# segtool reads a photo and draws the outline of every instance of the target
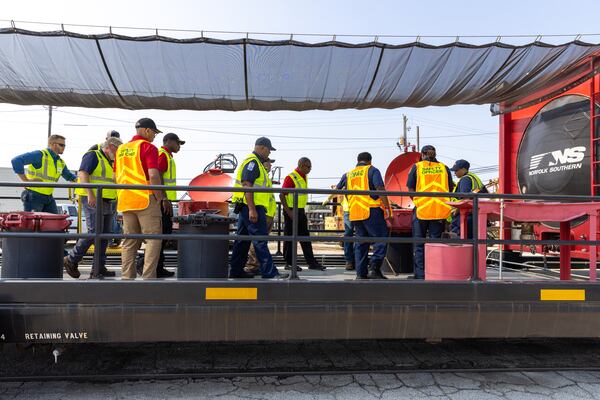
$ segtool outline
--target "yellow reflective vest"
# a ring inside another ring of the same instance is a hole
[[[169,186],[176,186],[176,165],[173,157],[168,151],[161,147],[159,150],[159,155],[164,154],[167,159],[168,165],[167,169],[162,175],[164,185]],[[177,192],[174,190],[164,190],[168,200],[173,201],[177,201]]]
[[[308,187],[307,183],[307,179],[304,178],[295,170],[288,175],[294,183],[296,189],[305,189]],[[308,200],[308,193],[298,194],[298,208],[301,209],[306,207]],[[294,194],[286,194],[286,202],[288,207],[293,209],[294,198]]]
[[[416,164],[416,174],[417,182],[415,192],[449,192],[448,179],[448,173],[444,164],[437,162],[425,161],[421,161]],[[451,213],[451,206],[445,203],[450,201],[450,197],[435,197],[415,196],[413,202],[416,208],[416,215],[418,219],[425,220],[438,220],[447,219]]]
[[[42,162],[40,167],[36,169],[33,165],[29,165],[25,171],[25,174],[28,179],[40,182],[57,182],[66,166],[65,162],[60,158],[55,162],[48,149],[41,150],[42,156]],[[26,187],[26,189],[45,195],[52,195],[54,191],[53,187],[44,188],[38,187]]]
[[[140,154],[140,149],[141,145],[146,140],[136,140],[118,146],[115,162],[116,184],[140,185],[140,189],[117,189],[117,195],[118,201],[116,210],[120,212],[142,210],[148,207],[150,200],[151,191],[143,187],[149,184],[142,165]]]
[[[368,219],[370,216],[370,212],[371,208],[383,208],[381,197],[376,200],[371,197],[371,195],[347,195],[348,203],[350,221],[359,221]],[[347,173],[347,190],[369,190],[368,170],[372,165],[360,165]]]
[[[268,173],[259,158],[253,153],[248,155],[236,171],[236,180],[233,187],[242,187],[242,174],[247,165],[252,161],[256,161],[256,165],[260,173],[258,177],[254,182],[253,187],[270,187]],[[253,195],[255,206],[261,206],[265,208],[265,210],[269,210],[271,200],[269,199],[273,197],[272,193],[268,193],[254,192]],[[243,192],[234,192],[232,199],[233,202],[241,202],[246,204],[245,193]]]
[[[89,176],[89,183],[106,184],[114,184],[114,175],[113,168],[108,159],[105,155],[101,153],[101,150],[95,150],[93,151],[87,151],[95,153],[98,160],[98,163],[96,167]],[[102,198],[105,199],[113,200],[117,198],[117,193],[116,189],[108,189],[104,188],[102,191]],[[82,188],[76,188],[75,193],[80,196],[87,196],[87,190]],[[95,196],[97,195],[97,189],[92,189]],[[77,183],[80,183],[79,178]]]

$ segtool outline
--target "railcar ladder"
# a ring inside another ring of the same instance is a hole
[[[596,56],[592,56],[590,62],[592,76],[590,80],[590,167],[591,189],[591,196],[597,196],[600,191],[600,132],[597,132],[596,125],[600,123],[598,120],[600,116],[597,112],[597,101],[600,100],[599,81],[598,76],[596,73],[597,69],[600,68],[600,57]]]

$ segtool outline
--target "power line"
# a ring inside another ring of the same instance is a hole
[[[134,26],[117,26],[86,24],[79,24],[35,21],[17,20],[0,19],[0,22],[10,23],[13,28],[16,28],[16,23],[25,24],[50,25],[56,26],[64,31],[64,27],[102,28],[107,29],[112,33],[112,29],[139,30],[146,30],[155,32],[158,36],[158,31],[190,33],[209,34],[230,34],[241,35],[278,36],[292,37],[296,36],[319,37],[346,37],[369,38],[379,39],[380,38],[415,38],[417,41],[424,38],[447,38],[457,41],[461,38],[482,38],[495,39],[499,42],[501,38],[535,38],[537,42],[543,37],[572,37],[576,39],[586,36],[600,36],[600,33],[579,33],[557,34],[510,34],[476,35],[471,34],[459,35],[428,35],[384,34],[347,34],[325,33],[305,33],[283,32],[233,31],[171,28],[144,27]]]

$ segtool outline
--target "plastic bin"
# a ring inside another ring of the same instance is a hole
[[[412,243],[389,243],[387,249],[386,258],[387,262],[384,262],[382,268],[384,272],[393,273],[411,273],[414,271],[413,254],[413,247]],[[399,237],[411,237],[407,234],[400,235],[392,235]],[[388,263],[391,264],[392,269]]]
[[[1,278],[42,278],[62,279],[63,273],[62,261],[64,254],[64,238],[2,238],[2,263]],[[16,232],[66,232],[71,223],[68,219],[68,215],[37,212],[17,212],[0,214],[0,226],[3,231]]]
[[[473,267],[473,248],[471,244],[467,244],[451,245],[435,243],[425,243],[425,280],[468,280],[472,277]]]
[[[180,240],[179,244],[177,278],[228,278],[228,240],[213,240],[200,237],[198,239]],[[207,210],[188,215],[174,217],[173,221],[179,223],[179,234],[221,234],[225,235],[229,233],[229,226],[236,219],[214,213],[218,210]]]

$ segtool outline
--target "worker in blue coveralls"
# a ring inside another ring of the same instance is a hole
[[[232,201],[235,205],[234,211],[239,214],[236,235],[264,236],[268,235],[267,216],[267,210],[271,201],[272,193],[264,192],[233,192]],[[256,140],[254,150],[251,154],[247,156],[237,169],[234,187],[246,187],[269,188],[271,182],[267,171],[263,164],[269,157],[270,153],[275,150],[268,138],[262,137]],[[251,243],[248,239],[243,240],[239,239],[234,241],[230,265],[229,278],[253,278],[254,274],[244,271],[248,258],[248,254]],[[289,274],[280,274],[274,264],[268,246],[268,242],[264,240],[252,240],[256,255],[260,265],[260,272],[263,279],[278,279],[287,278]]]
[[[476,175],[469,171],[470,163],[463,159],[461,159],[456,161],[454,165],[451,169],[459,180],[454,191],[456,193],[489,193],[486,187]],[[460,216],[457,209],[452,209],[452,216],[451,231],[460,236]],[[472,239],[472,213],[469,213],[467,217],[467,238]],[[456,198],[457,202],[463,199],[461,198]]]
[[[14,171],[23,182],[57,182],[61,176],[66,180],[72,183],[78,179],[67,167],[65,163],[60,156],[64,151],[66,146],[65,137],[58,135],[52,135],[48,137],[47,148],[19,155],[11,160],[12,166]],[[20,196],[23,203],[24,211],[46,212],[56,214],[58,213],[56,202],[53,196],[54,187],[26,187]],[[29,167],[25,171],[25,166]]]
[[[421,160],[411,167],[407,181],[407,188],[414,192],[442,192],[447,193],[452,191],[454,186],[449,168],[436,160],[436,149],[430,145],[426,145],[421,150]],[[412,231],[414,238],[441,238],[445,225],[445,221],[451,214],[451,207],[447,204],[451,199],[447,197],[413,196],[414,205]],[[414,279],[425,279],[424,248],[424,243],[415,243],[413,247],[414,251]]]
[[[391,218],[392,212],[387,196],[367,195],[348,195],[349,217],[357,237],[371,237],[384,238],[388,236],[388,231],[386,220]],[[358,154],[356,167],[342,176],[335,189],[360,190],[385,190],[384,182],[379,170],[371,165],[372,157],[370,153],[365,152]],[[387,279],[381,271],[382,264],[386,254],[387,242],[377,242],[373,244],[373,253],[369,263],[368,254],[371,242],[356,242],[355,247],[355,257],[356,279]]]

